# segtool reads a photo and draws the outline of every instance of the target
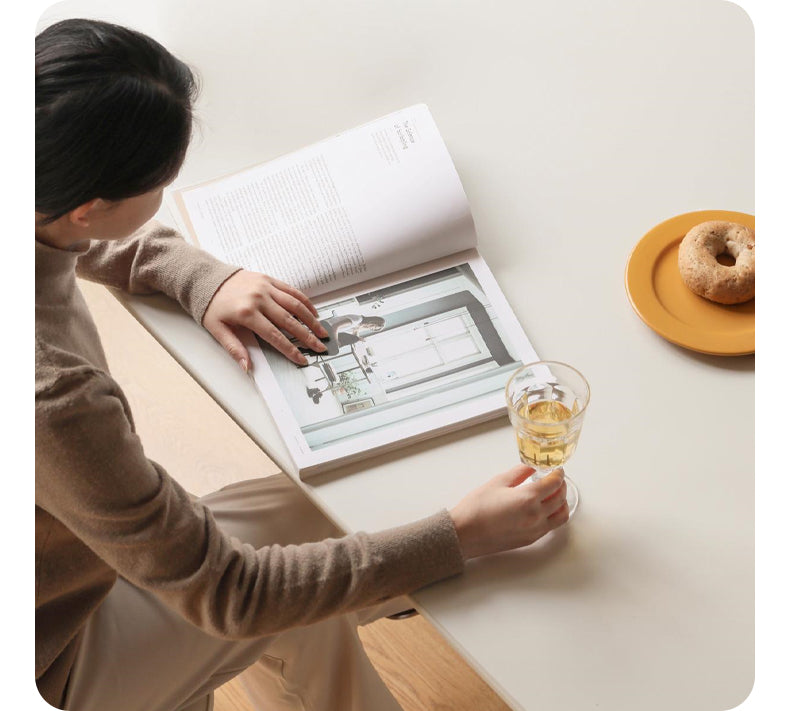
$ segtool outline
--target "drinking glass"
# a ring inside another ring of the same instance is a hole
[[[524,365],[513,374],[506,385],[506,397],[510,420],[515,430],[521,461],[536,470],[529,480],[538,480],[546,476],[552,470],[565,464],[575,451],[590,396],[589,384],[581,373],[567,364],[553,361],[539,361]],[[566,476],[567,498],[570,515],[574,514],[579,502],[578,489],[572,480]]]

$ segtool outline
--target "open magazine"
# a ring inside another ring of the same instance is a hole
[[[250,334],[248,338],[253,377],[279,429],[295,465],[302,477],[379,452],[497,416],[505,411],[504,386],[521,363],[539,360],[477,248],[477,239],[468,201],[450,156],[427,106],[418,104],[264,164],[169,194],[172,209],[185,235],[221,260],[274,276],[304,291],[313,301],[330,336],[325,354],[305,351],[309,365],[299,367]]]

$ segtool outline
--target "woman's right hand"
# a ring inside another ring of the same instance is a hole
[[[534,469],[522,464],[492,479],[467,495],[450,511],[459,539],[464,560],[484,555],[514,549],[533,543],[550,531],[567,522],[569,515],[563,469],[558,467],[543,479],[518,486],[534,473]]]

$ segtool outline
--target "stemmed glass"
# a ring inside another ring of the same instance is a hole
[[[506,386],[506,397],[510,420],[515,430],[521,461],[536,470],[529,480],[539,480],[556,468],[563,465],[572,455],[576,448],[590,395],[589,385],[581,373],[567,364],[551,361],[539,361],[522,366],[511,377]],[[567,499],[570,515],[574,514],[579,502],[578,488],[566,475]]]

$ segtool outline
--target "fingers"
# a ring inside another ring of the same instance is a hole
[[[565,481],[563,481],[560,487],[548,497],[541,501],[541,508],[548,517],[555,512],[565,503],[567,494],[567,486]]]
[[[279,329],[260,312],[256,312],[252,317],[247,327],[253,331],[276,350],[293,362],[298,365],[307,365],[308,361],[305,357],[292,342],[281,333]]]
[[[217,322],[208,329],[214,337],[240,366],[247,373],[249,369],[250,359],[246,348],[232,329],[222,322]]]
[[[559,486],[541,501],[541,510],[546,517],[546,521],[551,531],[565,523],[569,520],[569,507],[567,501],[567,484],[564,477],[564,470],[560,468],[555,470],[542,480],[542,482],[550,478],[554,481],[559,481]]]
[[[306,295],[297,289],[277,279],[271,278],[272,285],[294,298],[303,304],[313,316],[318,317],[318,311]],[[320,337],[325,337],[328,335],[321,326],[323,333],[319,333]]]
[[[535,471],[535,469],[524,464],[519,464],[511,469],[495,477],[494,480],[497,484],[509,487],[514,487],[519,485],[528,479]]]
[[[551,526],[550,531],[568,522],[570,515],[569,507],[567,501],[563,501],[562,505],[553,513],[547,517],[547,523]]]
[[[272,293],[272,299],[281,309],[285,318],[285,324],[277,324],[302,341],[304,345],[320,352],[326,349],[315,336],[327,337],[328,333],[308,308],[296,298],[281,291]],[[302,332],[294,332],[293,327]],[[272,316],[267,314],[273,320]]]
[[[210,303],[202,321],[204,326],[247,369],[249,362],[249,355],[234,331],[238,327],[248,328],[286,357],[298,365],[307,365],[308,361],[279,329],[290,334],[306,347],[320,353],[328,350],[318,337],[325,338],[329,335],[317,319],[318,312],[304,293],[285,283],[262,274],[241,270],[229,278],[219,289]]]
[[[327,349],[326,345],[321,342],[307,326],[275,302],[273,302],[264,310],[264,316],[277,327],[282,329],[295,338],[304,346],[316,352],[325,352]]]
[[[551,471],[548,475],[536,481],[531,483],[531,485],[536,493],[542,501],[549,497],[557,491],[564,482],[564,471],[561,467]]]

